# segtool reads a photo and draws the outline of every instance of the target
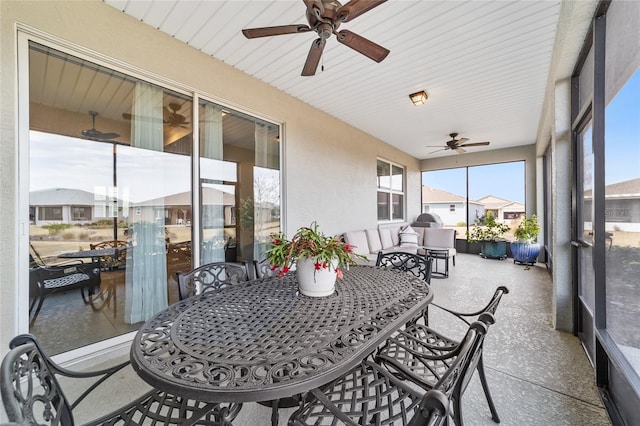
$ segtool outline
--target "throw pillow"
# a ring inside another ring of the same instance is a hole
[[[399,236],[400,234],[400,247],[407,248],[418,248],[418,234],[411,226],[407,226],[401,230]]]

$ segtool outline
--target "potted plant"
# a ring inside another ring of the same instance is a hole
[[[527,218],[526,215],[513,234],[518,240],[511,243],[511,249],[514,259],[514,263],[524,264],[528,266],[535,264],[536,261],[541,249],[539,244],[535,242],[540,231],[537,215],[534,214]]]
[[[311,226],[298,229],[293,237],[289,240],[281,233],[273,237],[270,248],[266,252],[266,257],[273,271],[278,270],[278,276],[282,277],[295,267],[299,285],[300,293],[310,296],[326,296],[333,293],[336,279],[342,278],[342,269],[347,268],[351,265],[356,264],[356,259],[367,259],[353,252],[353,246],[340,240],[336,237],[326,236],[318,230],[318,224],[314,221]]]
[[[491,211],[489,211],[484,218],[484,224],[480,225],[475,225],[467,235],[467,242],[477,242],[481,243],[482,247],[480,255],[484,258],[504,259],[507,257],[506,252],[506,242],[503,237],[504,233],[509,232],[510,228],[508,225],[496,221]]]

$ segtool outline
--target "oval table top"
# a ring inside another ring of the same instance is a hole
[[[132,366],[143,379],[156,388],[186,397],[212,402],[235,402],[264,401],[288,397],[305,392],[339,377],[363,359],[396,330],[425,309],[433,296],[428,285],[423,281],[406,273],[369,266],[355,266],[344,272],[344,278],[337,281],[335,294],[324,297],[308,297],[298,293],[295,273],[286,274],[283,278],[270,277],[238,284],[192,297],[170,306],[146,322],[137,333],[131,348]]]

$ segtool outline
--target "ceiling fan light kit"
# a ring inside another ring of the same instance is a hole
[[[409,96],[414,106],[417,106],[425,104],[427,99],[428,99],[428,96],[424,90],[418,92],[410,94]]]
[[[377,62],[383,61],[391,51],[359,35],[347,30],[337,31],[341,23],[350,21],[385,2],[387,0],[351,0],[344,5],[335,0],[303,0],[307,9],[306,14],[308,25],[300,24],[242,29],[242,32],[247,39],[288,34],[294,34],[315,31],[319,37],[313,41],[307,56],[301,75],[306,76],[314,76],[317,69],[327,40],[332,34],[336,36],[337,41]]]

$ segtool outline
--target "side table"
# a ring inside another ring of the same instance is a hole
[[[436,249],[426,248],[426,255],[431,257],[433,259],[432,266],[432,275],[441,278],[448,278],[449,274],[449,252],[447,248],[440,249]],[[444,265],[444,270],[441,270],[438,265],[439,261],[443,261]]]

